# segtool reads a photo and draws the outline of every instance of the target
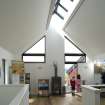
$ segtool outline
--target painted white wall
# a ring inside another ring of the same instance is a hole
[[[62,36],[56,31],[55,30],[53,27],[50,27],[48,31],[47,40],[47,46],[46,44],[47,49],[48,49],[46,53],[47,53],[47,63],[50,68],[51,68],[54,61],[56,61],[58,65],[58,76],[61,76],[62,78],[62,85],[64,85],[64,37]],[[53,67],[51,70],[53,71],[53,76],[54,74],[54,72]]]
[[[6,84],[10,83],[9,82],[9,77],[10,79],[9,74],[10,74],[9,69],[11,62],[11,61],[13,58],[13,57],[12,53],[8,52],[8,51],[1,47],[0,48],[0,70],[1,74],[0,79],[0,84],[3,84],[4,83],[4,79],[2,78],[4,78],[3,73],[2,60],[3,59],[7,60],[6,61],[6,65],[5,70],[6,76],[5,81],[6,79]]]
[[[38,83],[37,85],[38,79],[49,79],[51,83],[51,77],[54,76],[54,71],[53,62],[57,62],[58,68],[58,76],[61,76],[62,78],[62,87],[64,84],[64,41],[63,37],[58,34],[52,27],[49,27],[46,37],[46,63],[25,63],[25,68],[26,72],[31,73],[31,85],[32,91],[36,86],[37,88]],[[51,84],[50,82],[49,85]]]
[[[80,73],[81,77],[81,79],[86,81],[86,84],[93,84],[95,82],[94,79],[94,64],[92,60],[87,58],[88,60],[87,59],[86,63],[79,63],[78,66],[78,72]]]

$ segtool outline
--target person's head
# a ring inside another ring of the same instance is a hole
[[[75,79],[75,76],[73,76],[72,79]]]

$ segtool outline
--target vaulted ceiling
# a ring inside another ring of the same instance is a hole
[[[34,43],[36,37],[40,35],[43,35],[46,31],[46,27],[49,11],[51,0],[0,0],[0,46],[2,46],[7,49],[13,53],[22,52],[25,47],[28,46],[29,46]]]
[[[35,39],[46,32],[46,28],[47,20],[50,21],[48,18],[50,8],[51,0],[0,0],[0,46],[2,46],[10,51],[14,53],[21,52],[23,52],[25,47],[29,46],[34,43]],[[105,53],[105,0],[84,0],[84,2],[75,15],[68,23],[65,28],[65,30],[68,34],[69,33],[70,38],[85,52],[90,56],[93,57],[100,55]]]
[[[74,42],[85,52],[91,57],[95,57],[97,56],[105,53],[105,0],[85,0],[84,2],[75,15],[67,25],[66,24],[65,31],[70,34],[69,35]]]

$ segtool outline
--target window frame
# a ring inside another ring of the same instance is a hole
[[[55,8],[53,13],[55,14],[63,20],[64,20],[64,17],[57,11],[58,7],[61,7],[65,12],[69,12],[68,11],[60,2],[60,0],[57,0],[55,4]]]
[[[25,63],[46,63],[46,36],[44,36],[36,42],[23,53],[22,54],[22,61]],[[43,39],[44,37],[45,39],[45,53],[24,53],[26,52],[39,42],[39,41]],[[44,57],[44,62],[32,62],[34,61],[31,62],[23,61],[23,56],[39,56]]]
[[[76,45],[66,36],[63,37],[66,39],[71,43],[79,50],[82,52],[80,53],[65,53],[64,56],[64,60],[65,64],[73,64],[82,63],[86,63],[86,54]],[[65,58],[67,56],[79,56],[83,57],[81,56],[85,57],[85,60],[83,61],[72,61],[74,62],[70,61],[66,61]]]

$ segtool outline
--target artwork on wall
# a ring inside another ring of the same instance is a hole
[[[100,73],[105,72],[105,63],[102,63],[98,64],[94,64],[94,73]]]
[[[24,74],[24,62],[22,61],[17,61],[13,60],[12,63],[11,70],[12,68],[12,73],[15,74]]]

